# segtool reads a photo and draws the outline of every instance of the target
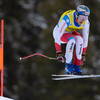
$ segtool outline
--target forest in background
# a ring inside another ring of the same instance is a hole
[[[19,57],[24,56],[35,53],[35,52],[39,52],[49,56],[55,57],[55,52],[54,43],[53,39],[52,34],[53,29],[57,22],[61,14],[65,11],[71,9],[75,9],[78,4],[84,4],[88,6],[91,10],[91,14],[89,19],[91,24],[90,30],[89,45],[88,47],[86,63],[82,68],[86,73],[87,74],[100,74],[100,27],[100,0],[1,0],[0,3],[0,15],[1,19],[4,18],[5,22],[5,45],[4,43],[5,51],[4,58],[5,72],[5,82],[4,95],[7,97],[13,98],[15,100],[70,100],[100,100],[100,80],[99,78],[95,79],[84,79],[76,80],[56,81],[52,81],[51,78],[51,74],[56,73],[62,73],[64,68],[62,63],[60,63],[56,61],[48,60],[44,58],[40,57],[33,57],[29,59],[21,61],[19,61]]]

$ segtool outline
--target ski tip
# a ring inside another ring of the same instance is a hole
[[[55,81],[55,80],[59,80],[58,79],[54,78],[51,79]]]
[[[56,74],[52,74],[51,76],[56,76]]]

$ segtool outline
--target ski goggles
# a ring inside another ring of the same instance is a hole
[[[89,12],[81,11],[79,11],[78,14],[79,15],[89,16]]]

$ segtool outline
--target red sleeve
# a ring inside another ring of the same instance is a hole
[[[61,47],[62,46],[57,43],[55,43],[56,54],[57,53],[62,52]]]

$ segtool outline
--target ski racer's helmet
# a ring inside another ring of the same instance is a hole
[[[88,16],[90,15],[90,10],[87,6],[83,5],[79,5],[78,7],[77,5],[77,11],[76,9],[77,15],[81,15]]]

